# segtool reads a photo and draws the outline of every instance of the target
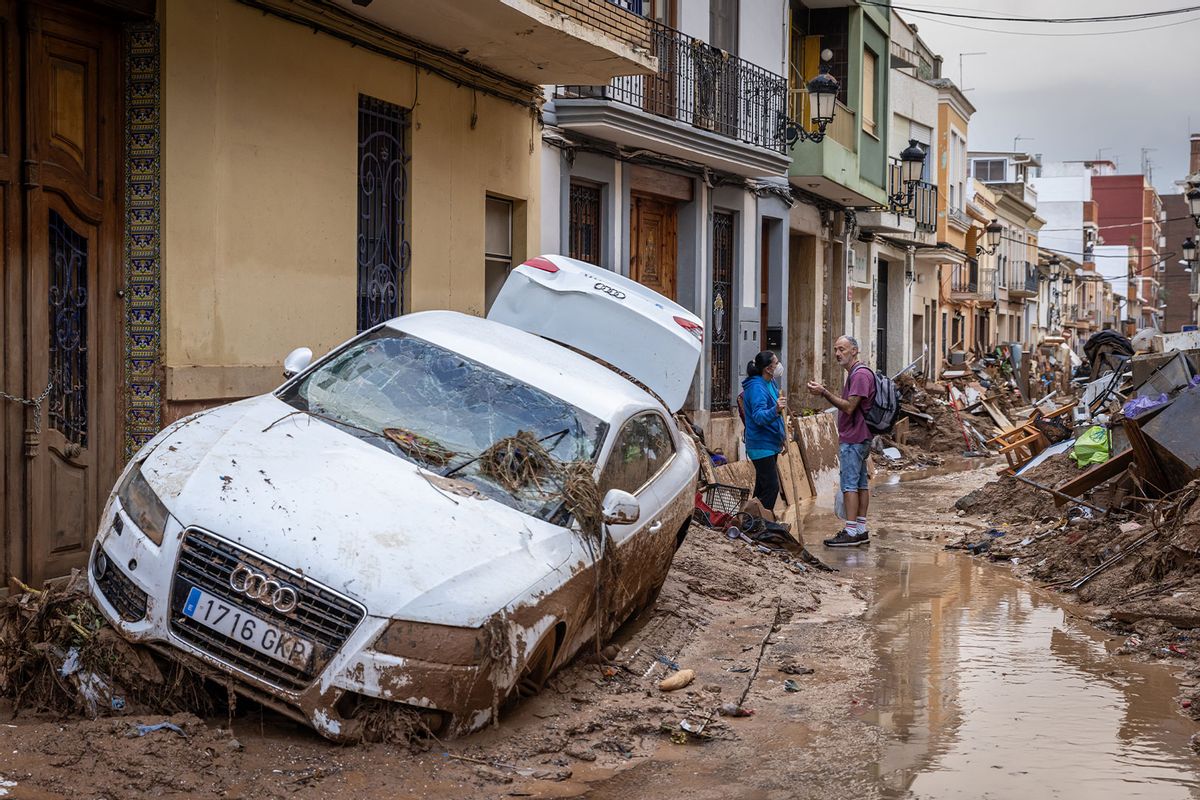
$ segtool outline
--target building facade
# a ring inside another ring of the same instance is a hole
[[[545,80],[593,84],[657,69],[646,19],[605,0],[446,0],[435,10],[407,0],[370,5],[302,0],[112,0],[74,3],[4,0],[4,18],[5,154],[0,173],[14,202],[6,203],[0,389],[37,402],[0,407],[2,509],[0,524],[0,571],[36,582],[83,564],[103,501],[124,462],[163,425],[191,411],[271,389],[281,381],[281,358],[297,344],[323,352],[376,322],[406,311],[437,307],[482,312],[491,268],[520,260],[540,237],[538,119]]]
[[[736,455],[739,439],[734,403],[746,362],[762,349],[775,349],[786,359],[788,246],[787,231],[791,200],[785,177],[789,163],[786,144],[787,82],[783,74],[787,62],[782,25],[788,7],[784,0],[756,3],[719,1],[671,2],[641,2],[658,66],[653,75],[620,77],[601,85],[564,84],[548,87],[542,150],[542,250],[570,255],[630,277],[686,306],[706,322],[705,350],[687,409],[706,430],[709,445]]]
[[[1161,329],[1165,310],[1160,293],[1165,267],[1161,254],[1165,245],[1162,227],[1164,217],[1161,199],[1146,177],[1140,174],[1128,175],[1094,175],[1091,180],[1093,197],[1096,202],[1100,234],[1098,240],[1107,245],[1127,245],[1134,248],[1138,258],[1133,277],[1128,290],[1131,300],[1135,294],[1142,299],[1142,311],[1138,326]]]

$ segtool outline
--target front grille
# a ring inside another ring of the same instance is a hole
[[[115,609],[122,620],[134,623],[145,618],[147,611],[148,595],[134,584],[130,578],[117,567],[113,559],[105,554],[107,565],[103,574],[99,573],[94,560],[92,570],[98,588],[110,605]],[[96,552],[98,557],[102,550],[98,548]]]
[[[243,672],[262,679],[284,690],[298,692],[311,683],[366,614],[362,606],[291,570],[204,531],[190,528],[185,534],[172,587],[170,628],[179,638]],[[278,661],[198,623],[181,613],[188,594],[193,585],[284,629],[290,634],[300,636],[315,643],[313,657],[307,667],[302,669]],[[240,562],[293,586],[300,597],[296,610],[285,614],[238,595],[229,586],[230,575]]]

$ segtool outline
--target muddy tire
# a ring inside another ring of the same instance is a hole
[[[543,636],[526,662],[519,677],[510,690],[505,700],[505,709],[510,709],[522,700],[539,694],[550,676],[557,649],[556,627],[552,627]]]

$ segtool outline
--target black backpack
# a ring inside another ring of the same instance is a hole
[[[875,390],[870,409],[864,412],[864,418],[868,429],[872,434],[881,435],[889,434],[894,427],[899,415],[900,399],[899,391],[893,380],[882,371],[873,371]],[[859,364],[855,370],[861,367],[870,370],[867,365]]]

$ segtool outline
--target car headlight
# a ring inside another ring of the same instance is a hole
[[[145,479],[138,464],[129,473],[118,490],[118,498],[123,509],[137,527],[156,544],[161,545],[169,513],[166,507]]]
[[[478,665],[483,662],[485,653],[483,630],[478,628],[465,628],[396,620],[392,620],[372,646],[375,651],[399,657],[462,666]]]

